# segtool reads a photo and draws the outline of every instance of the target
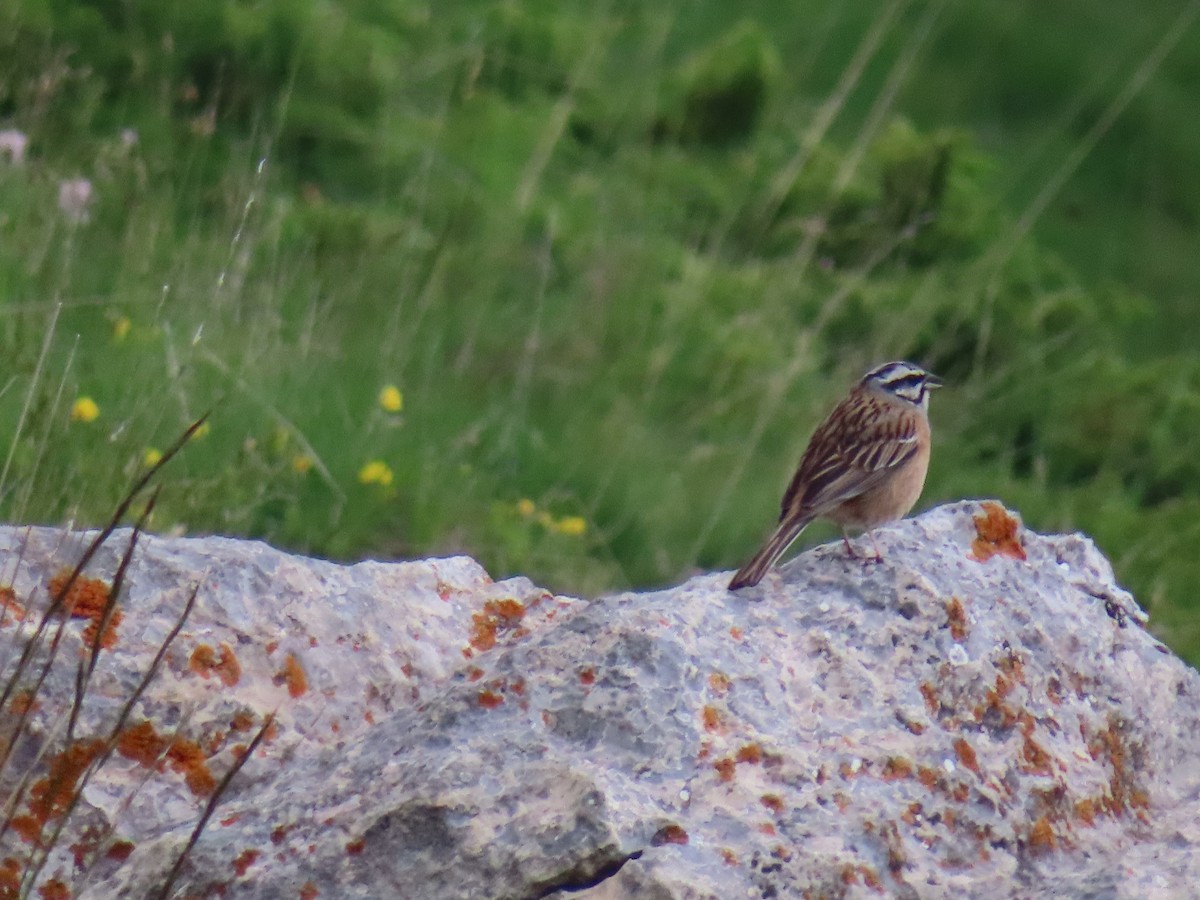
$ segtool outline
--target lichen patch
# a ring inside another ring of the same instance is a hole
[[[233,649],[228,643],[222,643],[217,651],[207,644],[198,644],[194,649],[189,659],[189,669],[205,679],[215,676],[227,687],[233,687],[240,681],[241,669]]]
[[[984,514],[974,517],[976,535],[971,544],[972,558],[983,563],[997,554],[1020,560],[1026,560],[1027,556],[1019,537],[1020,523],[999,504],[994,502],[986,502],[982,505]]]

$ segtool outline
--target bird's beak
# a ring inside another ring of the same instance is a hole
[[[936,389],[941,387],[945,384],[939,377],[931,373],[926,373],[924,382],[927,387]]]

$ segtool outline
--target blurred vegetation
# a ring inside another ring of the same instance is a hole
[[[1200,54],[1194,2],[1128,11],[1089,3],[752,3],[404,2],[13,0],[0,11],[0,125],[29,137],[22,162],[0,143],[0,418],[11,436],[0,482],[0,517],[8,521],[94,523],[167,437],[211,406],[205,452],[186,454],[156,512],[155,529],[243,534],[335,559],[470,551],[499,575],[517,572],[576,593],[658,584],[742,561],[771,527],[781,490],[813,425],[861,371],[888,357],[924,362],[950,382],[933,409],[938,445],[923,505],[968,496],[999,496],[1038,530],[1081,529],[1095,536],[1175,648],[1200,660],[1192,587],[1200,577],[1200,369],[1195,232],[1200,209],[1200,121],[1192,113]],[[68,179],[87,179],[91,199],[59,195]]]

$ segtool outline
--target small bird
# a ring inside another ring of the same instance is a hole
[[[854,557],[846,529],[852,527],[869,531],[876,526],[902,517],[913,507],[923,488],[930,456],[931,438],[928,413],[929,391],[942,385],[941,379],[911,363],[895,360],[868,372],[817,428],[782,499],[780,523],[773,535],[757,554],[733,576],[728,590],[756,585],[809,523],[821,517],[840,525],[847,550]],[[882,557],[875,544],[876,558]]]

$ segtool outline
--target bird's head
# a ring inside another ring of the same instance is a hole
[[[877,367],[863,375],[862,384],[878,390],[924,409],[928,409],[929,391],[942,386],[942,382],[938,377],[914,364],[902,361],[893,361]]]

